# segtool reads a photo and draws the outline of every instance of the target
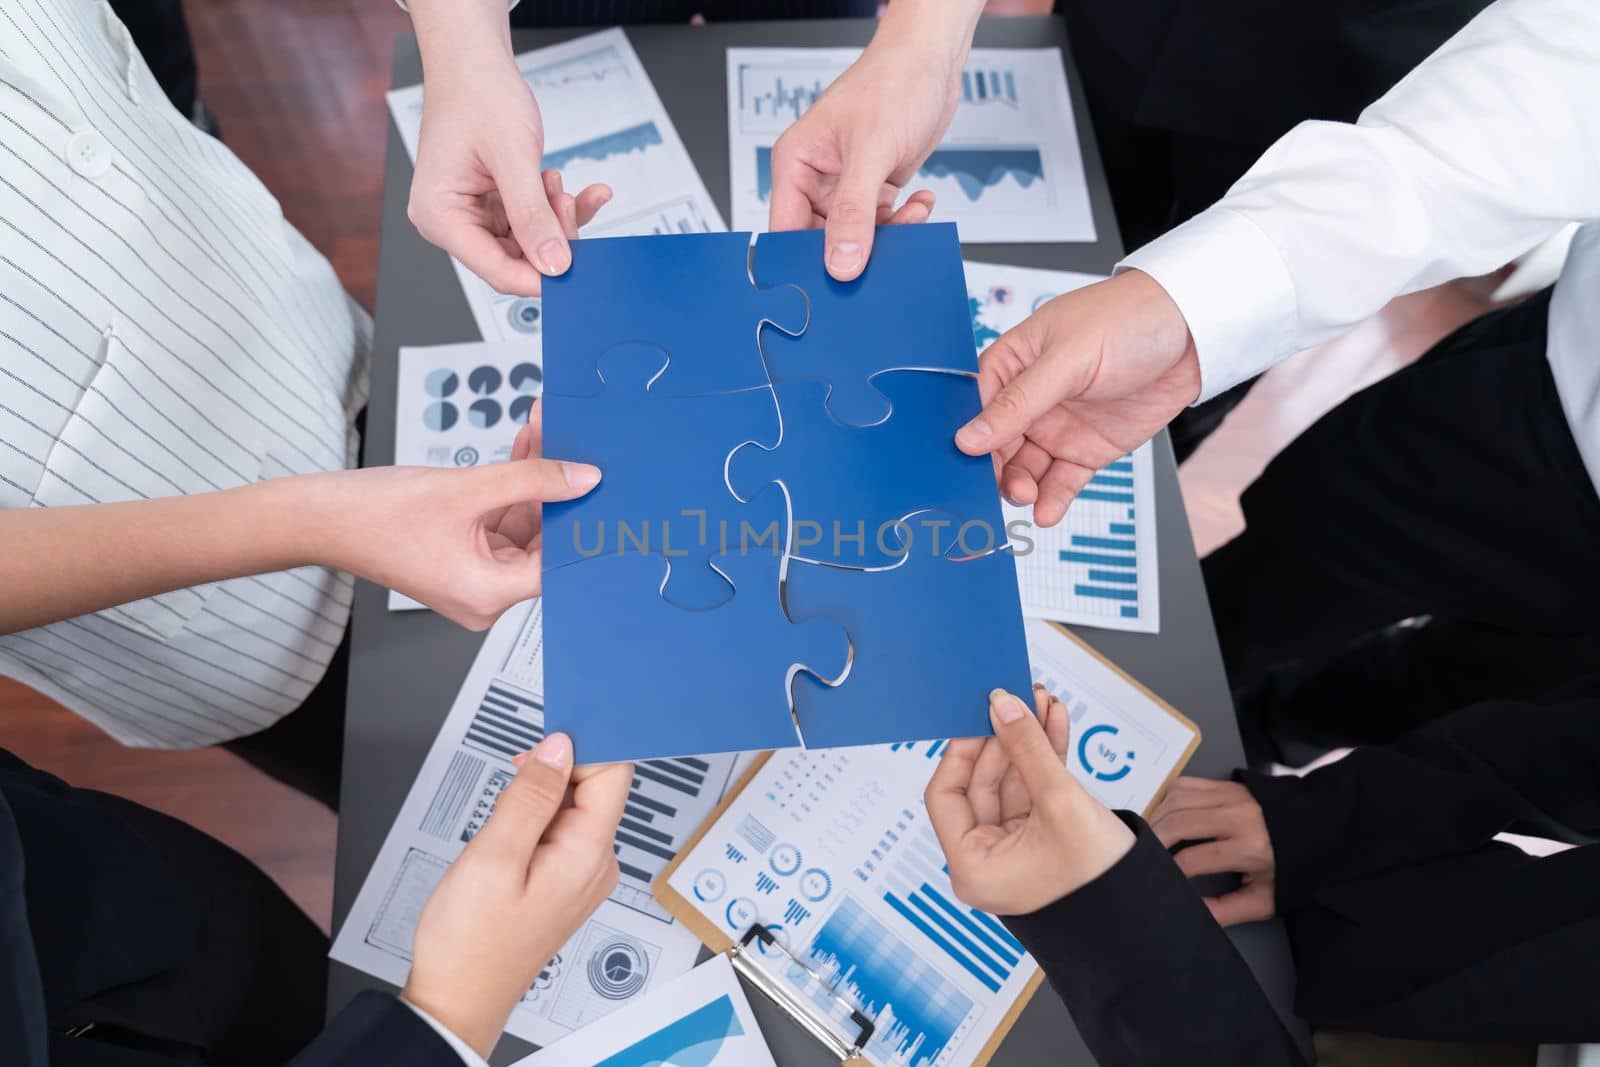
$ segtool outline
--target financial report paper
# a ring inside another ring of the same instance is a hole
[[[543,643],[540,604],[537,599],[512,608],[491,629],[335,941],[332,957],[394,985],[402,985],[410,967],[412,939],[420,910],[440,877],[492,812],[496,797],[516,773],[511,758],[533,747],[543,735]],[[512,1014],[506,1031],[539,1045],[551,1044],[690,969],[700,945],[650,894],[650,884],[719,801],[738,773],[744,759],[736,754],[639,762],[615,845],[622,877],[617,888],[549,963]]]
[[[973,49],[962,73],[958,108],[945,136],[907,188],[928,188],[936,194],[935,219],[958,222],[963,241],[985,243],[1090,242],[1097,237],[1060,49]],[[727,58],[730,170],[734,229],[766,230],[772,183],[771,148],[781,135],[860,54],[858,49],[729,48]]]
[[[621,29],[611,29],[516,56],[517,67],[538,100],[545,127],[545,151],[541,166],[560,170],[566,190],[574,194],[593,182],[611,185],[615,197],[582,232],[584,236],[622,236],[725,230],[725,225],[632,46]],[[452,261],[484,340],[541,341],[542,310],[539,299],[499,294],[460,263]],[[396,126],[413,161],[417,156],[423,101],[421,85],[393,90],[386,95]]]
[[[1159,567],[1151,443],[1146,443],[1098,472],[1070,506],[1062,522],[1045,530],[1032,525],[1032,507],[1003,506],[1008,531],[1021,532],[1015,542],[1019,585],[1024,615],[1080,625],[1147,633],[1160,631]],[[969,262],[964,264],[975,343],[981,352],[1057,295],[1102,280],[1100,276]]]
[[[731,964],[724,955],[715,955],[686,974],[606,1018],[605,1026],[587,1028],[558,1044],[517,1062],[513,1067],[652,1067],[775,1067],[775,1063]]]

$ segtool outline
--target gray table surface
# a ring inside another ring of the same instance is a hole
[[[336,929],[347,913],[482,639],[428,612],[390,613],[383,588],[360,582],[356,592],[333,917]],[[1085,629],[1081,636],[1199,724],[1204,737],[1188,771],[1223,777],[1242,762],[1241,748],[1170,448],[1164,434],[1157,444],[1155,469],[1160,555],[1161,633],[1144,635]],[[391,123],[387,159],[375,346],[365,452],[367,464],[393,463],[397,348],[478,339],[477,329],[446,256],[423,241],[405,217],[412,163]],[[827,20],[804,22],[632,27],[626,30],[718,207],[730,215],[724,50],[730,46],[836,46],[865,44],[873,25],[865,20]],[[968,259],[1054,269],[1107,273],[1123,252],[1080,86],[1069,62],[1068,73],[1099,240],[1092,244],[966,245]],[[1046,985],[1033,999],[993,1061],[1000,1065],[1087,1065],[1093,1063],[1063,1006]],[[1276,922],[1237,929],[1232,937],[1282,1015],[1289,1018],[1294,976],[1285,938]],[[832,1063],[823,1048],[753,990],[750,998],[780,1066],[797,1067]],[[995,47],[1066,46],[1065,27],[1058,17],[985,19],[975,43]],[[335,962],[330,969],[329,1011],[336,1010],[359,990],[384,984]],[[422,76],[415,41],[405,36],[396,45],[394,85],[414,84]],[[519,31],[518,51],[566,40],[584,31]],[[496,1066],[528,1053],[532,1046],[508,1036],[495,1052]]]

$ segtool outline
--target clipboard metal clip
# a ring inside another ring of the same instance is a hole
[[[823,976],[789,953],[762,923],[754,923],[728,951],[727,955],[735,971],[783,1009],[788,1015],[833,1052],[843,1064],[861,1055],[875,1032],[875,1022],[833,991]],[[764,949],[776,951],[815,982],[849,1018],[858,1031],[854,1044],[849,1044],[833,1030],[826,1020],[817,1018],[807,1004],[755,962],[751,944],[758,940]]]

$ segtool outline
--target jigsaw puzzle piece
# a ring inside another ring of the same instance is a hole
[[[853,282],[839,283],[825,272],[822,230],[762,234],[757,240],[754,272],[758,285],[795,284],[808,296],[811,312],[808,328],[797,338],[766,330],[761,344],[774,384],[808,377],[830,382],[829,411],[844,425],[864,426],[880,421],[888,415],[889,403],[872,385],[872,378],[882,370],[908,368],[977,373],[977,364],[959,241],[954,223],[878,227],[868,268]]]
[[[543,451],[548,456],[591,463],[603,470],[597,489],[577,500],[543,505],[545,567],[547,572],[599,556],[629,554],[655,556],[672,564],[661,594],[680,608],[705,611],[733,596],[731,584],[711,567],[710,559],[722,552],[722,532],[749,518],[747,508],[727,487],[724,470],[728,454],[746,441],[776,441],[781,427],[771,388],[689,397],[662,396],[654,385],[670,368],[671,356],[659,346],[634,343],[612,348],[599,362],[602,391],[589,398],[544,394]]]
[[[586,763],[787,747],[797,744],[790,694],[795,675],[810,671],[825,679],[844,676],[849,662],[849,640],[840,625],[820,618],[793,625],[783,610],[780,592],[783,502],[775,489],[753,504],[752,528],[769,535],[719,560],[736,588],[730,601],[711,611],[691,612],[677,609],[653,593],[663,579],[663,560],[641,555],[607,556],[547,573],[544,580],[546,725],[572,735],[578,760]]]
[[[803,291],[782,281],[769,288],[757,288],[749,272],[749,233],[582,239],[572,243],[573,262],[566,273],[543,280],[545,392],[582,397],[599,393],[598,362],[608,349],[630,342],[653,342],[676,356],[655,389],[665,395],[686,396],[756,388],[769,384],[757,337],[764,322],[793,335],[805,330],[809,308]]]
[[[789,615],[796,620],[827,618],[841,624],[850,635],[853,656],[849,674],[834,688],[804,677],[796,681],[793,696],[796,715],[808,748],[986,735],[992,733],[988,715],[988,692],[998,686],[1027,698],[1032,684],[1014,560],[1007,550],[967,559],[955,540],[960,521],[950,516],[925,513],[912,517],[912,549],[897,567],[879,571],[859,571],[795,561],[788,567],[785,588]]]
[[[742,445],[727,458],[728,483],[736,494],[747,499],[769,483],[783,482],[793,508],[791,552],[799,559],[838,566],[875,568],[893,565],[905,553],[895,523],[914,512],[937,510],[959,515],[962,523],[979,523],[967,535],[975,553],[990,550],[1007,542],[990,459],[962,454],[952,440],[957,429],[979,412],[981,406],[977,383],[966,375],[897,370],[877,373],[872,380],[892,404],[892,416],[867,427],[846,426],[831,418],[826,407],[827,383],[811,380],[791,381],[775,386],[783,429],[776,448],[760,444]]]

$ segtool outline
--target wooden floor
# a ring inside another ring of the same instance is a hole
[[[404,15],[389,0],[187,0],[201,66],[202,96],[220,122],[225,139],[281,201],[285,214],[330,258],[348,289],[370,309],[375,291],[382,168],[387,118],[383,100],[393,39],[408,26]],[[182,818],[228,842],[263,866],[325,929],[329,922],[336,820],[328,811],[267,779],[224,751],[160,752],[121,748],[80,719],[14,683],[0,679],[0,746],[79,785],[112,791]],[[1272,372],[1182,470],[1181,478],[1197,544],[1203,553],[1242,529],[1237,494],[1278,448],[1344,395],[1408,361],[1449,330],[1487,306],[1483,288],[1467,282],[1399,300],[1356,333],[1324,349],[1303,354]],[[1036,0],[1007,0],[1007,7],[1025,7]]]

